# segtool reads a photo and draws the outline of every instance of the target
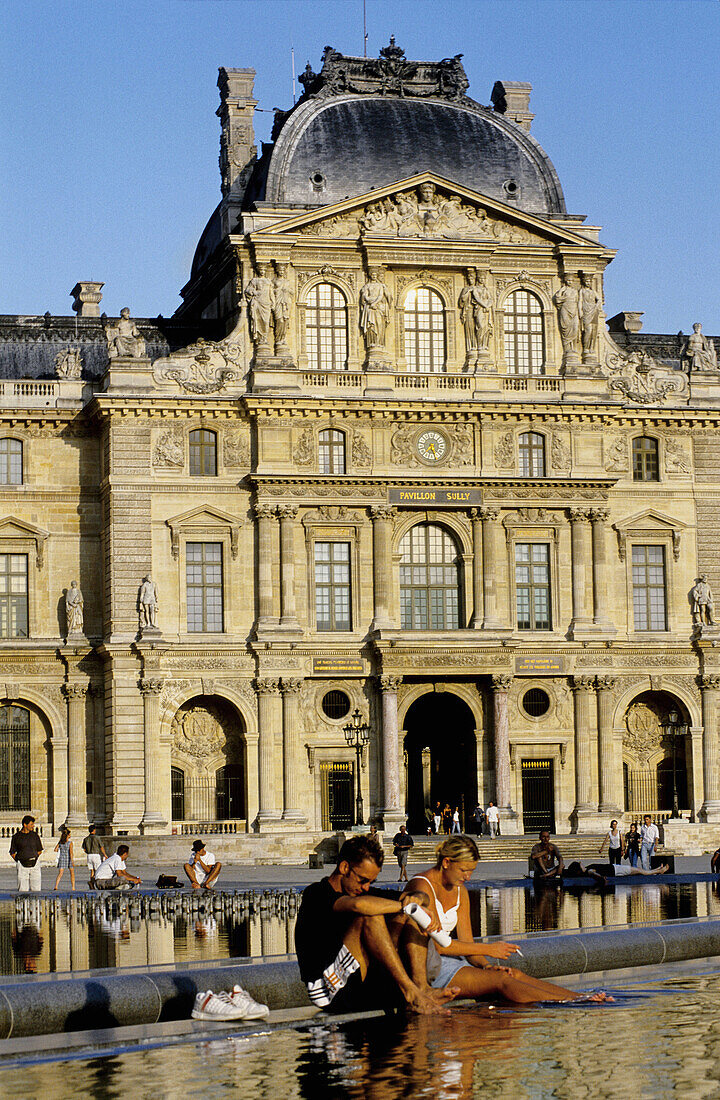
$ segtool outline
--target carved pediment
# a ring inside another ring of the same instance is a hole
[[[232,558],[237,559],[241,520],[216,508],[209,506],[201,506],[166,520],[166,524],[170,530],[172,555],[176,560],[179,556],[181,535],[189,539],[195,537],[216,537],[220,534],[229,533]]]
[[[177,350],[167,357],[155,360],[153,364],[154,379],[159,383],[176,382],[183,392],[197,394],[206,394],[220,392],[230,383],[239,381],[243,372],[243,350],[238,333],[232,333],[220,343],[201,339],[185,348]]]
[[[44,563],[44,551],[45,545],[50,533],[13,516],[8,516],[0,519],[0,540],[6,541],[23,542],[32,541],[35,545],[37,566],[41,568]]]
[[[625,561],[627,542],[628,538],[639,539],[650,539],[671,540],[674,560],[678,560],[682,533],[686,530],[687,525],[654,509],[649,509],[617,522],[613,526],[618,536],[618,547],[620,559]]]

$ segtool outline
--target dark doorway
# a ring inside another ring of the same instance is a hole
[[[321,765],[322,786],[321,791],[322,827],[324,831],[349,829],[354,823],[354,769],[350,763],[340,762],[326,762]]]
[[[551,833],[555,833],[554,798],[554,773],[552,760],[522,760],[521,769],[523,805],[523,833],[536,833],[541,829],[549,829]]]
[[[216,819],[219,821],[231,819],[245,819],[245,791],[244,768],[239,765],[228,765],[216,771]]]
[[[185,775],[183,771],[176,767],[171,767],[171,793],[172,821],[183,821],[185,818]]]
[[[404,745],[407,759],[407,808],[409,832],[423,835],[427,829],[426,808],[433,808],[438,801],[460,809],[461,827],[464,831],[471,825],[471,816],[477,802],[477,748],[474,717],[471,710],[461,699],[449,692],[432,692],[422,696],[411,705],[405,720],[406,736]]]

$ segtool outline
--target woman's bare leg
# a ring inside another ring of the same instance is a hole
[[[577,999],[581,994],[551,983],[527,975],[515,968],[479,968],[468,966],[463,968],[453,976],[452,985],[461,989],[459,996],[484,998],[493,995],[499,995],[512,1002],[520,1004],[541,1001],[564,1001]],[[598,995],[597,999],[604,999],[604,995]]]

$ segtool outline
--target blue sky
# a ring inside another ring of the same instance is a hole
[[[170,315],[177,306],[199,234],[219,198],[217,70],[219,66],[256,68],[255,94],[266,113],[256,115],[258,139],[268,139],[273,107],[291,105],[291,45],[298,74],[309,60],[317,70],[326,43],[346,53],[362,54],[362,0],[110,0],[7,0],[0,18],[0,116],[2,207],[0,214],[0,313],[71,313],[69,292],[79,279],[105,281],[103,309],[114,315],[127,303],[136,316]],[[718,195],[720,99],[717,94],[720,4],[710,0],[367,0],[368,54],[374,57],[393,33],[412,59],[437,59],[463,52],[472,97],[487,104],[496,78],[532,82],[533,133],[555,163],[570,210],[603,227],[602,242],[619,250],[605,277],[608,316],[622,309],[645,310],[645,331],[675,332],[700,319],[706,332],[720,334]]]

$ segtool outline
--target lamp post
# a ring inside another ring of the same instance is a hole
[[[362,746],[368,743],[370,735],[370,726],[364,722],[360,712],[357,707],[351,716],[349,722],[344,725],[343,730],[346,741],[349,747],[354,747],[356,751],[356,774],[357,778],[356,811],[356,825],[363,826],[363,802],[361,790],[361,754]]]
[[[672,806],[671,818],[676,819],[680,817],[678,801],[676,759],[676,738],[685,735],[687,731],[686,725],[681,722],[680,714],[673,708],[662,722],[663,728],[667,736],[671,738],[672,746],[673,787]]]

